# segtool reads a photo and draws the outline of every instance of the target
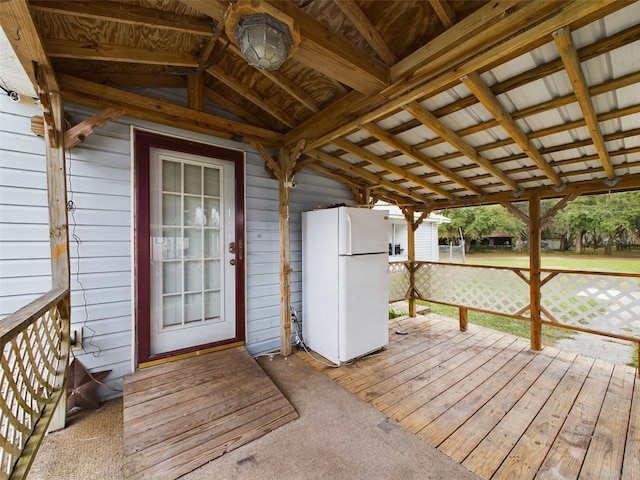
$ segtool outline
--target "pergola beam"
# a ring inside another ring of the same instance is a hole
[[[537,148],[531,142],[527,136],[487,86],[482,80],[477,72],[471,72],[460,79],[478,99],[483,105],[498,121],[501,126],[508,132],[518,145],[537,166],[544,172],[554,185],[558,187],[562,185],[562,181],[559,176],[547,162]]]
[[[590,95],[588,86],[580,65],[580,61],[571,34],[570,29],[567,27],[553,32],[553,36],[568,76],[571,82],[590,134],[601,162],[609,180],[615,179],[616,174],[610,158],[607,149],[598,121],[596,112]]]

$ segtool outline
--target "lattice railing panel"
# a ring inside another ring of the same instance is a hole
[[[541,287],[541,304],[553,318],[544,315],[543,318],[556,321],[563,324],[617,335],[640,338],[640,278],[632,276],[616,276],[597,273],[592,274],[588,273],[554,272],[551,279]]]
[[[67,294],[65,290],[56,290],[49,293],[4,320],[2,324],[0,374],[0,479],[10,479],[17,462],[21,457],[28,440],[33,439],[33,435],[46,407],[52,409],[62,394],[62,387],[68,359],[68,338],[64,333],[68,328],[69,319],[63,317],[61,306]],[[38,435],[43,435],[46,427],[38,430]]]
[[[409,271],[405,263],[390,263],[388,268],[389,282],[389,301],[393,302],[406,299],[410,286],[410,280]]]
[[[485,267],[472,267],[460,265],[421,263],[415,273],[415,284],[417,292],[424,298],[432,301],[466,307],[473,309],[489,311],[501,314],[522,316],[520,312],[529,305],[529,285],[518,273],[526,277],[526,271]]]

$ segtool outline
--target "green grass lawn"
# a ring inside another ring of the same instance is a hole
[[[613,255],[609,256],[600,254],[584,254],[580,255],[555,252],[543,252],[541,260],[542,268],[556,269],[630,273],[640,274],[640,258],[638,254],[629,256]],[[529,259],[527,254],[509,253],[491,254],[480,253],[466,255],[466,264],[529,268]]]

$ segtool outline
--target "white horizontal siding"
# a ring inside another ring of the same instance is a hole
[[[438,227],[437,223],[427,222],[423,222],[418,228],[415,233],[415,259],[418,261],[438,261],[439,256],[438,245]]]
[[[98,392],[102,399],[120,395],[123,375],[132,372],[133,352],[132,223],[132,194],[131,125],[195,140],[247,150],[246,176],[247,342],[247,348],[253,355],[278,350],[280,342],[280,288],[278,196],[278,184],[265,173],[263,160],[247,145],[124,118],[98,129],[68,154],[68,195],[76,210],[70,214],[72,329],[82,331],[86,351],[76,349],[75,354],[90,370],[113,370],[105,382],[114,390],[101,387]],[[9,298],[21,308],[32,295],[46,292],[50,285],[50,270],[48,258],[48,220],[43,140],[31,134],[29,117],[41,113],[37,110],[27,113],[21,108],[20,122],[10,121],[13,130],[4,133],[1,149],[5,149],[4,136],[13,137],[7,142],[9,163],[1,165],[0,202],[0,222],[4,222],[0,234],[0,263],[3,268],[0,277],[0,296]],[[338,183],[304,170],[296,176],[297,187],[291,191],[291,226],[292,288],[294,305],[300,312],[301,292],[301,212],[312,209],[318,205],[353,201],[350,192]],[[66,110],[72,114],[75,124],[96,113],[87,109],[67,105]],[[23,249],[22,245],[33,246],[33,252]],[[2,118],[4,124],[9,114],[5,112]],[[21,208],[27,215],[20,216]]]
[[[31,117],[42,113],[39,108],[11,102],[7,95],[0,95],[0,300],[0,318],[5,318],[51,289],[51,267],[49,245],[48,207],[44,140],[31,132]]]

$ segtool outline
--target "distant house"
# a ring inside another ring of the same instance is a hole
[[[482,243],[485,244],[496,247],[510,247],[515,244],[513,235],[500,230],[496,230],[489,235]]]
[[[415,233],[415,260],[420,261],[439,261],[438,236],[438,226],[443,223],[450,223],[452,219],[436,214],[432,213],[420,224]],[[408,232],[407,223],[403,214],[399,208],[395,206],[385,205],[379,205],[375,208],[385,209],[389,211],[390,228],[389,229],[389,253],[391,261],[403,260],[407,259]],[[419,218],[420,213],[416,213],[415,218]]]

